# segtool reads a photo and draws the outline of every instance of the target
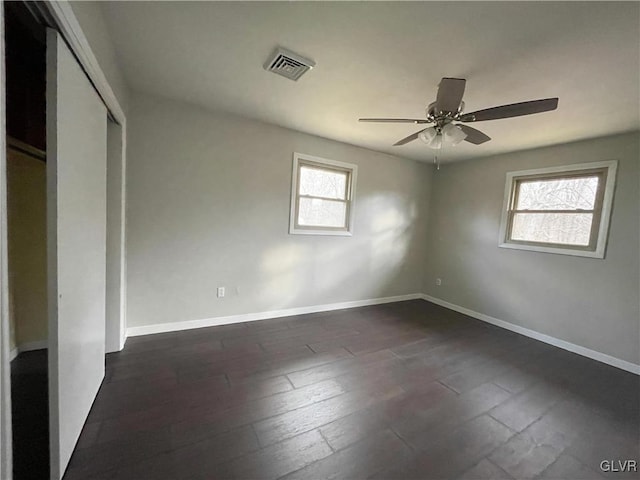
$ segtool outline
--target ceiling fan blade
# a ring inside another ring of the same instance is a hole
[[[453,113],[457,112],[462,100],[466,83],[466,79],[450,78],[445,77],[441,80],[438,91],[436,101],[436,110],[440,111]]]
[[[492,139],[482,132],[476,129],[466,125],[456,125],[468,136],[464,140],[475,145],[479,145],[488,141]]]
[[[459,120],[465,122],[469,122],[490,120],[514,117],[544,112],[557,109],[558,98],[549,98],[499,106],[468,113],[461,115]]]
[[[431,123],[425,119],[416,119],[394,118],[361,118],[357,121],[362,122],[368,122],[375,123],[373,122],[394,123],[411,123],[418,124]]]
[[[395,146],[399,146],[404,145],[408,143],[417,139],[419,135],[424,130],[421,130],[400,140],[394,144],[392,145]]]

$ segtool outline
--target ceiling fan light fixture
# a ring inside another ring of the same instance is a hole
[[[428,145],[430,148],[435,149],[441,149],[443,144],[442,138],[442,134],[437,134]]]
[[[429,127],[421,132],[418,136],[420,140],[428,145],[430,145],[433,140],[438,136],[438,133],[434,127]]]
[[[467,136],[467,135],[459,126],[449,123],[443,127],[442,132],[444,139],[444,143],[447,145],[455,146],[464,140]]]

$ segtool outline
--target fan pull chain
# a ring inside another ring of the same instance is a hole
[[[436,165],[437,170],[440,170],[440,162],[437,154],[435,154],[434,157],[434,165]]]

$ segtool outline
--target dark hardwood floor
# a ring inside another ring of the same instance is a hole
[[[13,480],[41,480],[49,477],[49,432],[48,399],[48,364],[47,349],[20,353],[11,363],[12,429],[13,451]]]
[[[440,479],[549,479],[638,478],[637,472],[605,473],[599,468],[602,460],[639,460],[640,390],[639,377],[418,300],[384,305],[149,336],[128,338],[125,350],[107,357],[107,374],[66,473],[65,479],[190,479],[257,478],[344,479]]]

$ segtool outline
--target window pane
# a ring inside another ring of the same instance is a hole
[[[517,213],[514,216],[511,236],[512,240],[561,244],[583,246],[589,246],[590,235],[593,215],[588,213]]]
[[[300,169],[300,194],[330,198],[340,199],[344,200],[346,191],[347,173],[330,170],[324,170],[302,166]]]
[[[581,209],[590,210],[594,208],[599,176],[590,176],[588,177],[570,178],[520,182],[519,193],[516,210],[562,210]]]
[[[346,203],[344,202],[319,199],[300,198],[300,204],[298,216],[298,224],[302,226],[310,226],[333,227],[346,228]]]

